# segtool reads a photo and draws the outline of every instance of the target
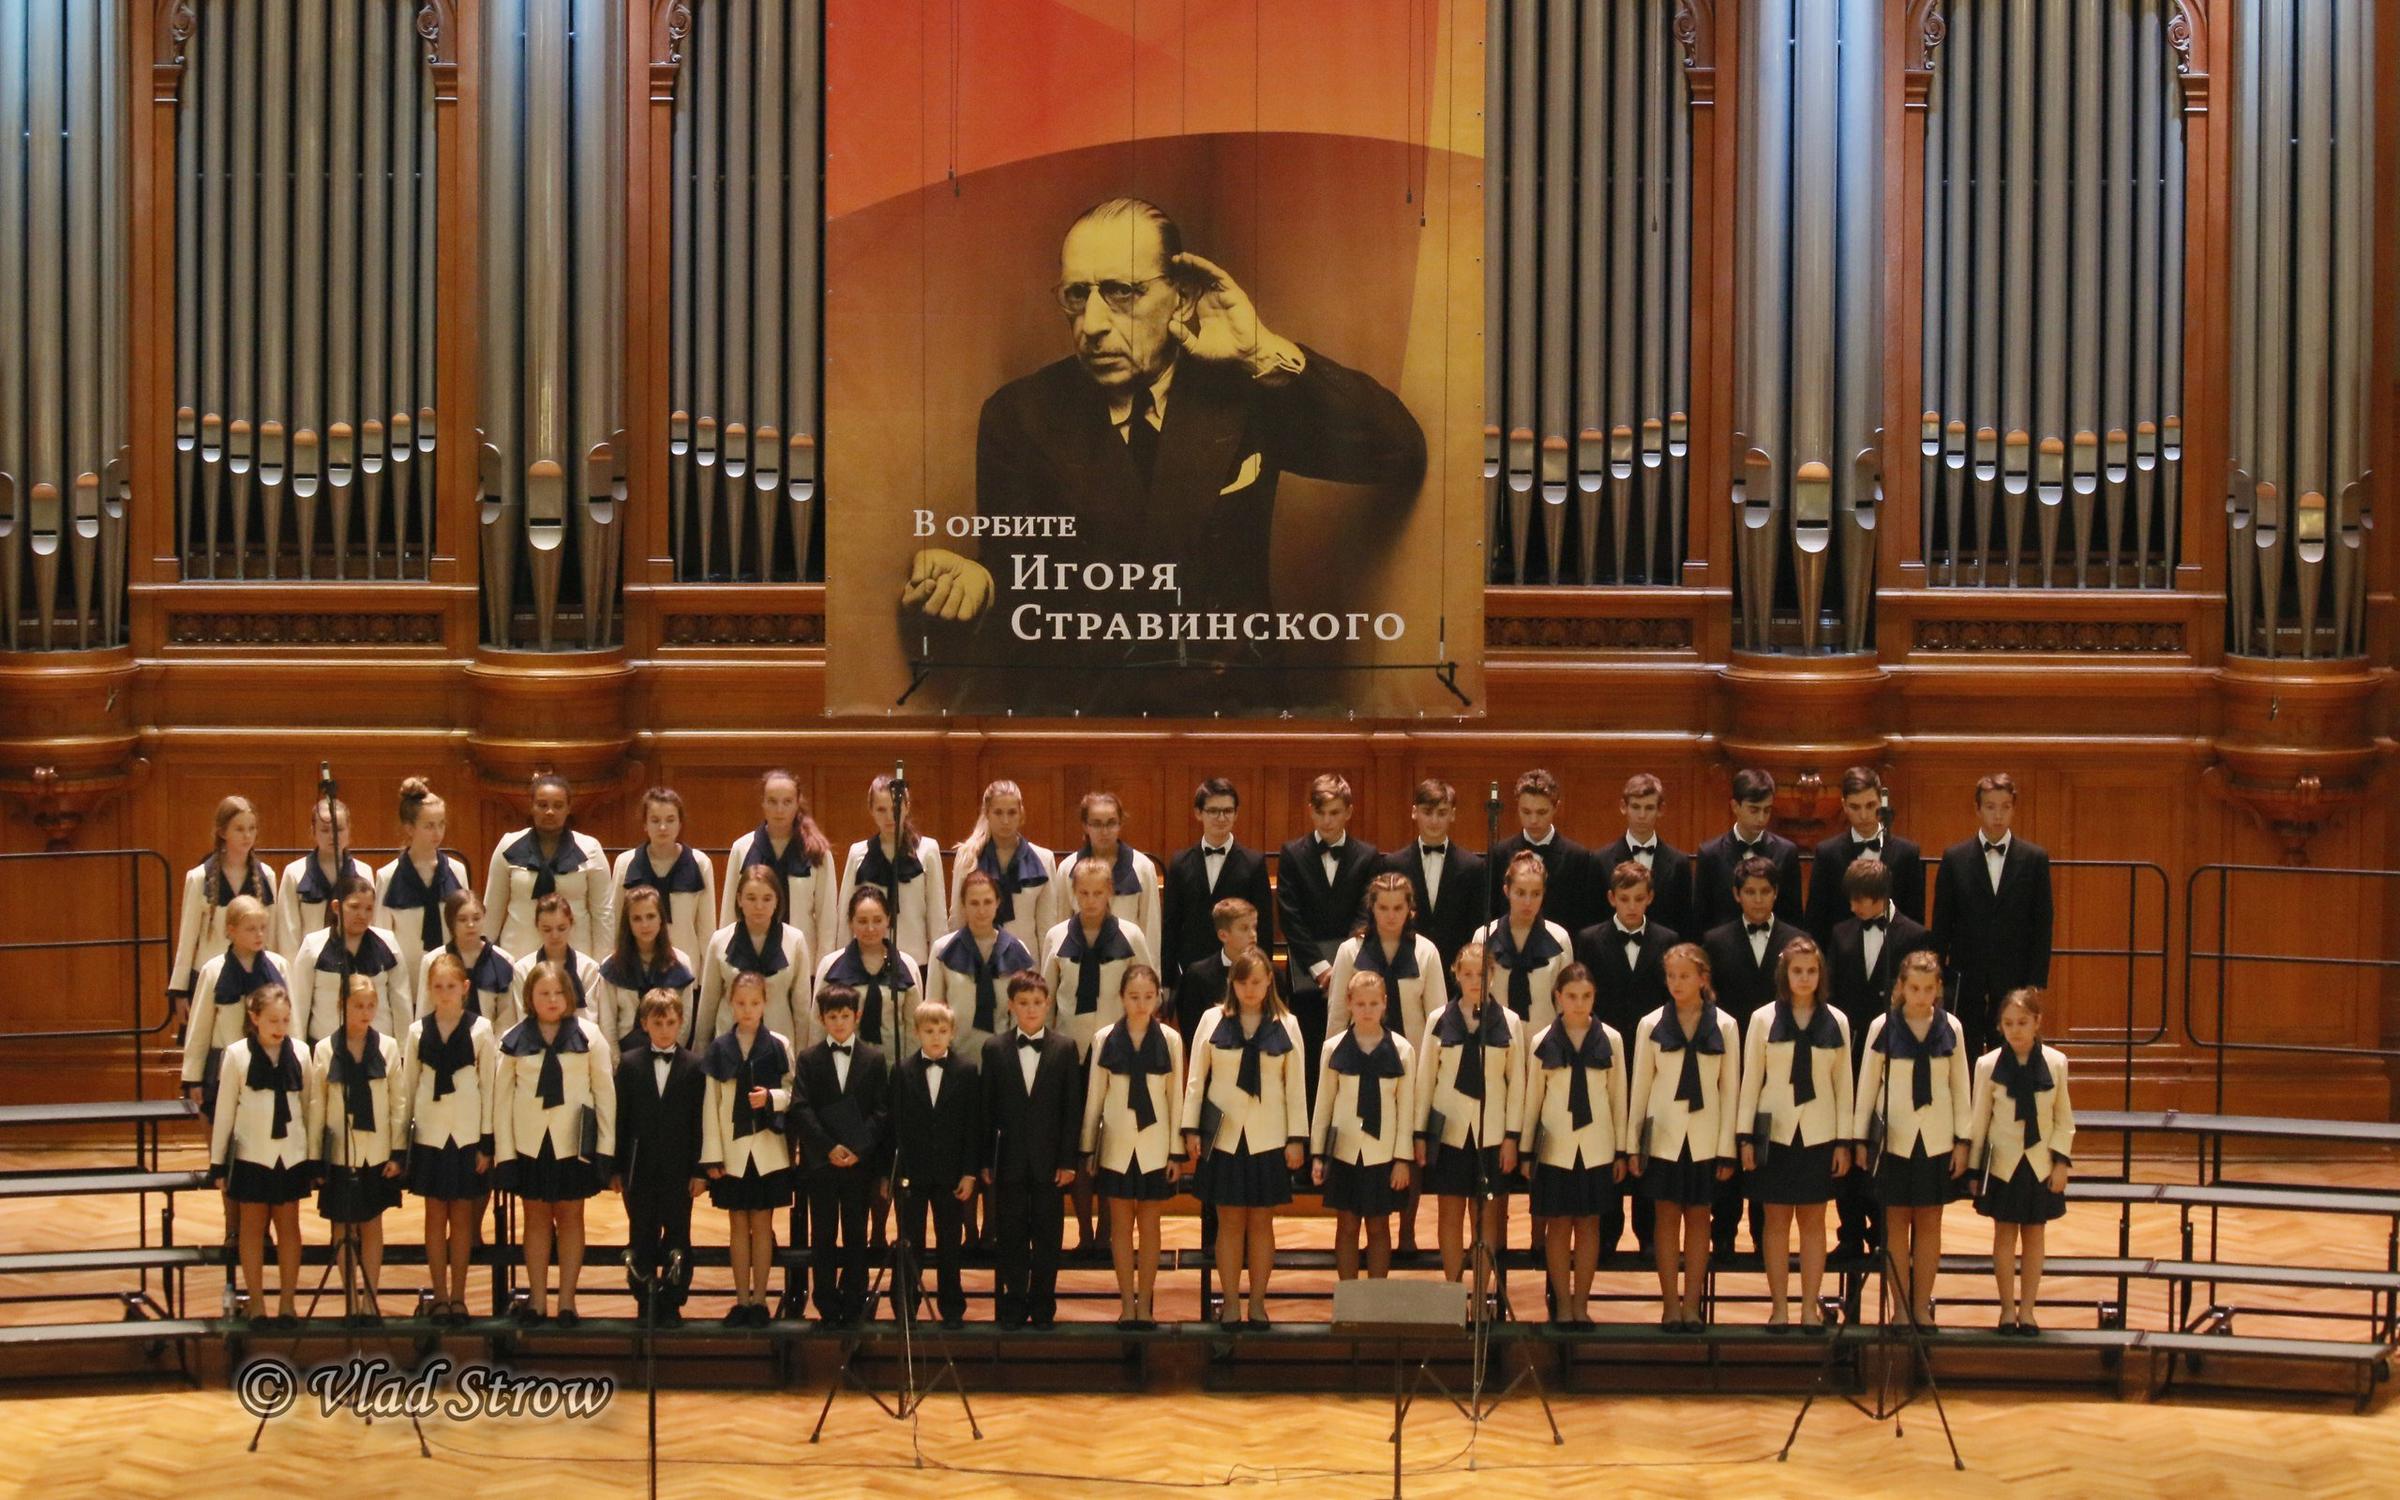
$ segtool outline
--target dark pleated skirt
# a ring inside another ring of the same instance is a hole
[[[1767,1145],[1765,1160],[1757,1170],[1747,1175],[1745,1193],[1758,1202],[1782,1205],[1825,1204],[1834,1198],[1836,1189],[1831,1167],[1835,1144],[1829,1140],[1809,1147],[1795,1143]]]
[[[520,1156],[498,1167],[500,1184],[522,1199],[549,1202],[579,1201],[594,1196],[603,1184],[596,1164],[583,1157],[556,1158],[549,1136],[545,1132],[539,1154],[533,1157]]]
[[[1200,1169],[1199,1196],[1216,1206],[1247,1208],[1278,1206],[1291,1202],[1291,1175],[1286,1163],[1284,1150],[1280,1147],[1258,1152],[1218,1149],[1204,1159]]]
[[[1529,1207],[1533,1216],[1549,1218],[1577,1218],[1601,1215],[1611,1205],[1622,1201],[1622,1185],[1614,1180],[1610,1164],[1558,1167],[1545,1164],[1537,1166],[1530,1186]]]
[[[1911,1154],[1903,1159],[1887,1149],[1883,1154],[1875,1175],[1876,1199],[1886,1207],[1918,1208],[1943,1206],[1959,1196],[1961,1180],[1950,1176],[1950,1152],[1927,1156],[1921,1137]]]
[[[1175,1196],[1177,1189],[1168,1179],[1165,1167],[1146,1171],[1135,1170],[1123,1172],[1102,1169],[1094,1176],[1094,1187],[1099,1196],[1106,1198],[1148,1202],[1164,1201]]]
[[[1654,1201],[1672,1203],[1685,1207],[1713,1205],[1717,1192],[1716,1169],[1720,1160],[1714,1156],[1694,1160],[1687,1142],[1673,1162],[1651,1157],[1647,1162],[1641,1180],[1641,1193]]]
[[[1438,1196],[1469,1197],[1477,1191],[1476,1151],[1463,1147],[1441,1147],[1423,1173],[1424,1191]],[[1508,1185],[1500,1169],[1498,1146],[1487,1146],[1482,1149],[1484,1190],[1491,1196],[1501,1196]]]
[[[2066,1195],[2050,1190],[2046,1181],[2035,1172],[2029,1160],[2021,1158],[2016,1173],[2004,1183],[1988,1183],[1975,1205],[1978,1213],[1997,1222],[2019,1225],[2043,1224],[2062,1217],[2066,1210]]]
[[[1401,1211],[1406,1206],[1407,1191],[1391,1186],[1392,1164],[1388,1162],[1370,1165],[1328,1160],[1322,1198],[1326,1208],[1367,1218],[1379,1218]]]
[[[792,1175],[787,1168],[761,1174],[754,1158],[739,1177],[731,1174],[709,1179],[709,1194],[712,1206],[725,1211],[756,1211],[778,1209],[789,1205],[795,1196]]]
[[[407,1181],[409,1190],[421,1197],[440,1200],[471,1200],[482,1196],[490,1190],[489,1173],[477,1171],[476,1158],[481,1146],[472,1143],[438,1146],[419,1144],[410,1149]]]
[[[236,1159],[230,1166],[228,1181],[230,1196],[237,1202],[271,1205],[295,1203],[306,1197],[313,1187],[313,1173],[309,1164],[299,1163],[281,1167],[271,1167]]]
[[[401,1178],[383,1176],[379,1165],[374,1167],[335,1167],[328,1170],[318,1196],[318,1212],[326,1221],[342,1224],[370,1222],[398,1205],[401,1194]]]

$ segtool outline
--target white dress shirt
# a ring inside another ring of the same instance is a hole
[[[1998,892],[2008,850],[2012,836],[2006,834],[1996,845],[1984,839],[1983,855],[1993,892]]]
[[[1028,1097],[1032,1094],[1040,1059],[1040,1048],[1031,1046],[1020,1045],[1015,1048],[1017,1061]],[[1040,1031],[1018,1034],[1026,1040],[1038,1043],[1046,1034],[1047,1027]]]
[[[943,1079],[948,1069],[948,1053],[938,1058],[926,1053],[925,1079],[930,1102],[938,1105],[938,1098]]]
[[[1223,846],[1212,845],[1203,839],[1200,846],[1203,858],[1203,867],[1210,893],[1214,895],[1233,842],[1230,838]]]
[[[1420,843],[1420,858],[1424,875],[1427,903],[1429,908],[1437,903],[1441,880],[1450,846],[1447,842],[1438,846],[1427,846]]]

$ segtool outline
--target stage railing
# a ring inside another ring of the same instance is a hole
[[[167,971],[172,966],[177,903],[173,868],[161,853],[143,848],[0,854],[0,900],[12,911],[58,908],[57,888],[44,878],[62,866],[115,862],[123,867],[127,930],[107,936],[0,940],[0,983],[13,995],[32,996],[57,983],[55,969],[61,955],[86,952],[117,952],[124,972],[125,1022],[117,1026],[41,1026],[0,1030],[0,1044],[51,1041],[121,1039],[133,1043],[133,1099],[143,1098],[140,1041],[170,1030],[174,1011],[164,1000]],[[14,878],[27,874],[46,889],[19,891]],[[155,1018],[146,1018],[145,1005],[154,994],[161,1003]]]

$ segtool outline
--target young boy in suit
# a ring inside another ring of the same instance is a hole
[[[1497,916],[1508,908],[1499,887],[1511,860],[1521,850],[1532,849],[1543,861],[1547,875],[1541,919],[1557,923],[1570,934],[1605,917],[1602,877],[1594,870],[1592,852],[1557,830],[1556,819],[1563,805],[1563,791],[1557,778],[1545,769],[1535,768],[1521,774],[1514,785],[1514,797],[1520,830],[1489,851],[1486,858],[1487,910]]]
[[[1842,876],[1854,861],[1869,854],[1879,859],[1891,873],[1891,897],[1901,912],[1919,925],[1924,922],[1926,891],[1919,845],[1886,830],[1883,821],[1884,787],[1876,770],[1863,766],[1846,769],[1841,780],[1842,808],[1847,828],[1816,845],[1807,900],[1808,929],[1819,944],[1830,948],[1834,928],[1849,914]]]
[[[930,1258],[937,1280],[937,1305],[942,1327],[954,1329],[964,1324],[965,1304],[958,1259],[968,1205],[974,1194],[983,1146],[982,1083],[976,1067],[951,1049],[956,1018],[945,1004],[926,1000],[916,1006],[913,1021],[918,1050],[897,1068],[888,1113],[893,1142],[893,1185],[900,1235],[915,1248],[918,1267]],[[920,1286],[914,1266],[903,1281],[895,1280],[892,1297],[895,1317],[914,1316]],[[928,1208],[932,1223],[930,1250],[924,1232]]]
[[[1406,875],[1415,891],[1418,913],[1417,926],[1434,944],[1442,959],[1445,975],[1459,953],[1486,921],[1486,865],[1483,857],[1458,846],[1453,838],[1457,797],[1450,782],[1429,778],[1416,784],[1410,813],[1416,836],[1406,847],[1385,854],[1380,867]]]
[[[1064,1215],[1062,1194],[1074,1179],[1080,1147],[1083,1074],[1075,1041],[1052,1025],[1052,996],[1046,980],[1028,972],[1011,978],[1007,997],[1015,1031],[986,1041],[981,1073],[989,1152],[982,1176],[992,1190],[999,1262],[995,1290],[996,1318],[1003,1327],[1047,1330],[1055,1326],[1057,1273],[1062,1254]]]
[[[1596,855],[1599,871],[1611,872],[1628,860],[1641,864],[1652,875],[1654,896],[1650,911],[1651,919],[1679,934],[1693,934],[1691,857],[1670,845],[1658,832],[1658,823],[1663,811],[1664,789],[1661,779],[1645,771],[1627,779],[1619,800],[1627,832]]]
[[[859,997],[850,987],[831,983],[817,993],[817,1009],[825,1036],[801,1054],[792,1120],[805,1156],[804,1182],[810,1203],[812,1259],[816,1266],[816,1304],[820,1317],[836,1327],[857,1323],[866,1313],[869,1211],[884,1145],[889,1077],[888,1063],[880,1047],[858,1039]]]
[[[1209,1010],[1222,1004],[1227,989],[1229,966],[1242,952],[1258,945],[1259,909],[1242,897],[1228,897],[1215,903],[1211,915],[1217,950],[1185,968],[1175,990],[1175,1023],[1189,1046]]]
[[[1610,919],[1584,928],[1575,938],[1576,958],[1591,974],[1595,992],[1594,1021],[1614,1028],[1621,1037],[1635,1034],[1643,1017],[1672,1002],[1663,971],[1664,956],[1683,939],[1651,915],[1655,890],[1652,871],[1636,861],[1626,859],[1613,868],[1609,878]],[[1608,1198],[1599,1212],[1598,1245],[1603,1253],[1614,1252],[1627,1218],[1624,1193]],[[1637,1243],[1645,1256],[1651,1252],[1656,1219],[1639,1203],[1632,1217]]]
[[[1982,777],[1975,786],[1979,834],[1945,849],[1938,872],[1932,938],[1946,965],[1952,1007],[1972,1055],[1997,1046],[1996,1006],[2012,989],[2048,987],[2054,924],[2050,863],[2045,850],[2012,834],[2018,789],[2011,776],[2001,773]]]
[[[1199,785],[1193,797],[1194,815],[1202,830],[1199,841],[1172,857],[1163,875],[1162,931],[1151,935],[1166,989],[1172,994],[1186,968],[1215,952],[1214,906],[1225,898],[1242,898],[1258,913],[1271,909],[1272,894],[1265,857],[1235,839],[1235,825],[1240,803],[1237,789],[1224,777],[1210,777]]]
[[[1735,773],[1731,788],[1732,830],[1702,845],[1694,859],[1694,912],[1699,931],[1704,935],[1739,915],[1736,869],[1744,858],[1763,857],[1774,866],[1778,893],[1774,913],[1784,921],[1798,927],[1804,919],[1799,848],[1795,844],[1770,830],[1776,786],[1773,776],[1764,770],[1744,769]]]
[[[1842,878],[1850,915],[1835,925],[1827,952],[1829,993],[1850,1023],[1854,1069],[1861,1060],[1868,1026],[1890,1007],[1902,960],[1910,953],[1933,945],[1927,930],[1895,909],[1888,868],[1868,855],[1851,863]],[[1838,1181],[1839,1228],[1836,1254],[1863,1255],[1869,1252],[1881,1230],[1881,1215],[1869,1173],[1854,1171]]]
[[[1282,847],[1275,890],[1278,919],[1289,957],[1290,1009],[1301,1026],[1306,1068],[1312,1088],[1327,1027],[1328,1003],[1325,991],[1339,944],[1355,930],[1364,906],[1366,887],[1378,867],[1378,850],[1346,832],[1355,800],[1349,782],[1337,774],[1324,774],[1314,779],[1308,794],[1314,831]]]
[[[647,1043],[624,1052],[615,1073],[619,1170],[610,1183],[622,1196],[628,1219],[629,1273],[637,1298],[648,1296],[653,1327],[679,1329],[691,1279],[691,1204],[706,1188],[700,1169],[706,1075],[697,1054],[679,1044],[685,1020],[683,997],[673,989],[654,989],[642,996],[637,1015]]]
[[[1710,961],[1717,1004],[1745,1028],[1750,1015],[1775,999],[1775,965],[1785,946],[1803,932],[1777,914],[1781,896],[1780,873],[1772,862],[1756,856],[1745,859],[1735,870],[1738,917],[1707,932],[1701,941]]]

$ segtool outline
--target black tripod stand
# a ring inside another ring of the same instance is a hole
[[[655,1500],[658,1490],[657,1391],[655,1376],[655,1304],[663,1285],[671,1289],[680,1283],[685,1256],[680,1248],[671,1252],[663,1266],[645,1270],[635,1247],[629,1245],[624,1254],[625,1267],[640,1296],[640,1338],[643,1351],[646,1404],[646,1441],[649,1495]],[[627,1179],[629,1184],[634,1180],[629,1169]]]
[[[866,1306],[872,1309],[890,1277],[895,1314],[900,1334],[902,1363],[901,1384],[889,1399],[857,1371],[857,1358],[867,1339],[856,1329],[845,1335],[842,1357],[808,1439],[812,1444],[819,1442],[834,1401],[845,1385],[855,1387],[894,1421],[914,1421],[927,1400],[946,1382],[958,1397],[975,1439],[983,1438],[944,1336],[937,1330],[931,1335],[940,1366],[929,1379],[920,1380],[915,1332],[917,1305],[922,1291],[916,1254],[918,1218],[930,1207],[916,1196],[915,1185],[903,1173],[894,1173],[894,1223],[885,1264],[879,1266],[867,1289]],[[897,1115],[892,1124],[894,1161],[907,1160]],[[925,1466],[921,1450],[914,1455],[917,1468]]]
[[[1874,1422],[1892,1421],[1896,1438],[1905,1435],[1901,1414],[1915,1397],[1904,1390],[1895,1395],[1894,1365],[1888,1350],[1894,1339],[1893,1303],[1898,1300],[1906,1316],[1903,1338],[1909,1349],[1911,1372],[1920,1377],[1931,1397],[1956,1469],[1965,1469],[1934,1374],[1927,1330],[1916,1316],[1913,1284],[1910,1297],[1895,1298],[1895,1286],[1901,1279],[1892,1253],[1888,1221],[1877,1236],[1878,1324],[1871,1346],[1883,1351],[1875,1400],[1870,1404],[1846,1393],[1842,1399]],[[1833,1372],[1842,1340],[1828,1337],[1825,1357],[1776,1459],[1786,1462],[1801,1428],[1819,1395],[1831,1389]],[[1879,1152],[1885,1148],[1891,1070],[1887,1063],[1879,1079],[1873,1146]],[[1885,1029],[1907,1024],[1895,1003],[1883,1018]],[[1927,1060],[1919,1058],[1915,1066],[1928,1066]],[[1854,1169],[1867,1171],[1863,1159]]]

